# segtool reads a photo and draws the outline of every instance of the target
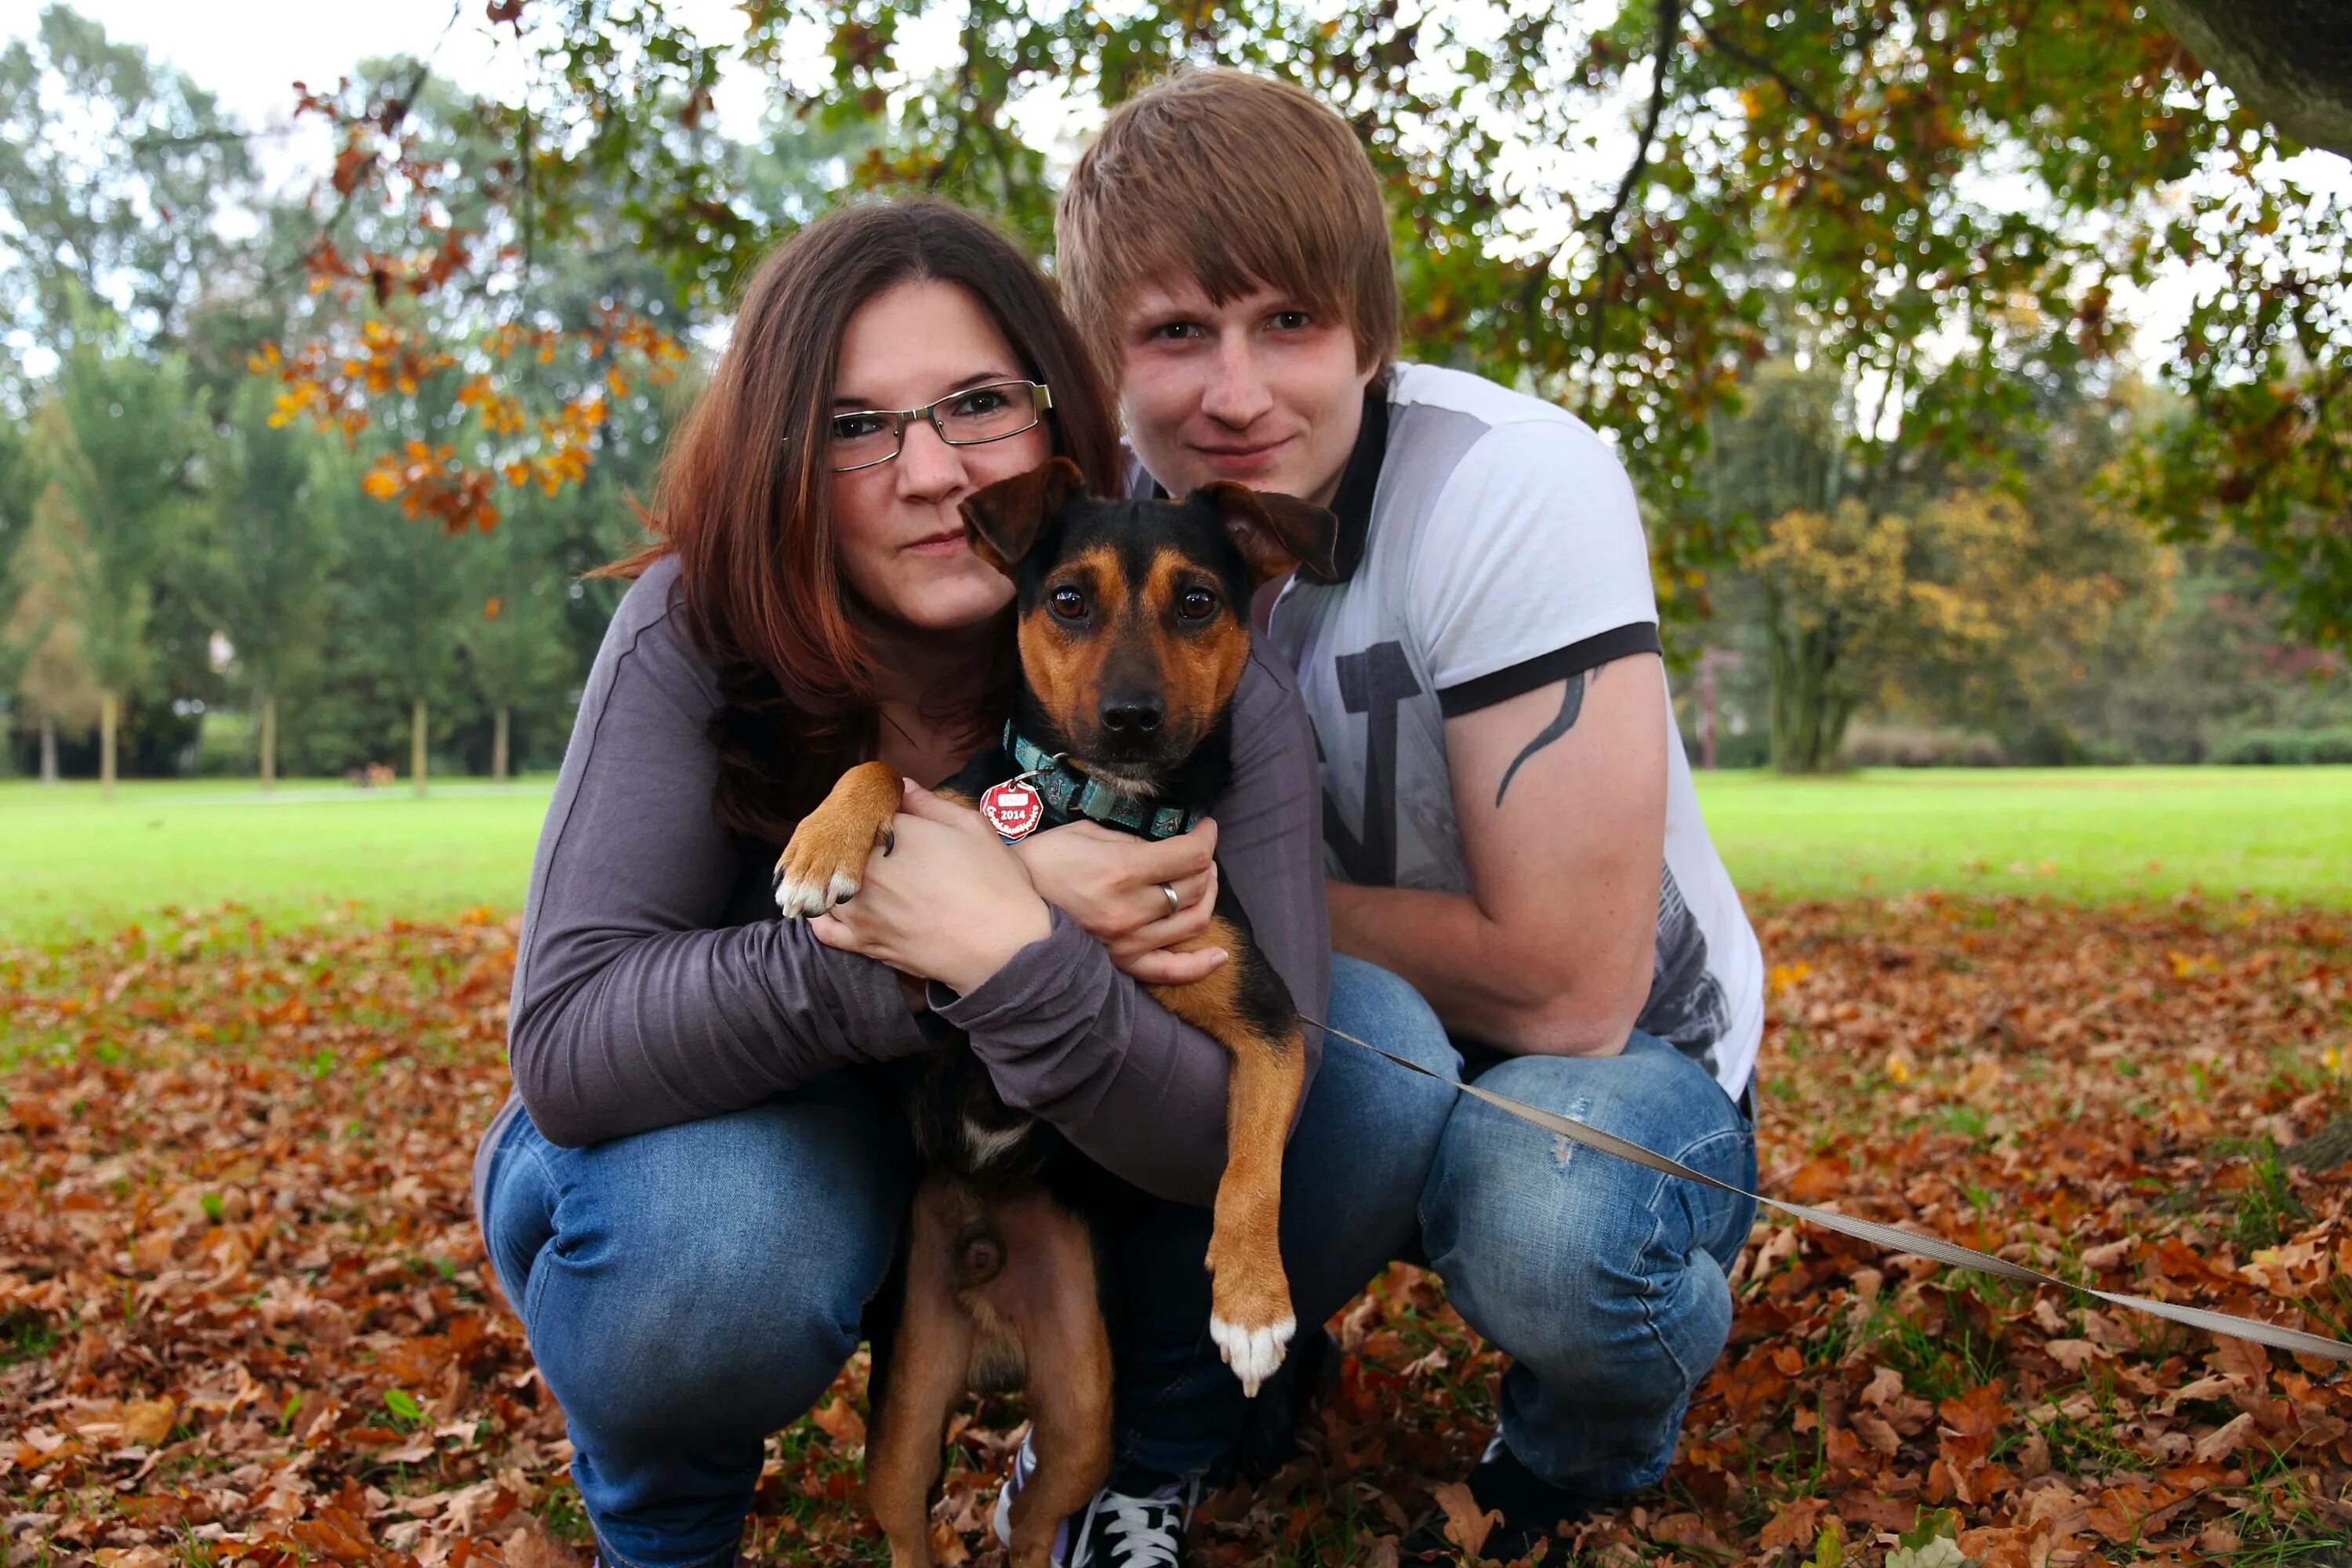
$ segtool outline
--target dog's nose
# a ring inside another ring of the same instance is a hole
[[[1150,735],[1159,728],[1164,716],[1164,704],[1156,693],[1135,692],[1112,695],[1105,699],[1100,710],[1100,718],[1105,730],[1114,736],[1132,738]]]

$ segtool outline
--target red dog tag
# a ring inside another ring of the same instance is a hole
[[[1011,842],[1026,836],[1039,825],[1043,815],[1043,803],[1035,788],[1018,779],[993,785],[982,794],[980,811],[1004,841]]]

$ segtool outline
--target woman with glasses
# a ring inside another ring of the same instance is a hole
[[[1164,951],[1206,928],[1219,835],[1255,930],[1300,1005],[1321,1016],[1328,970],[1312,732],[1286,671],[1254,657],[1234,700],[1235,785],[1201,829],[1155,845],[1080,823],[1004,846],[973,815],[912,790],[889,856],[875,859],[852,910],[806,922],[777,920],[769,877],[793,824],[850,764],[876,757],[924,784],[946,777],[1005,723],[1015,671],[1011,584],[970,551],[957,508],[973,489],[1066,455],[1110,494],[1122,467],[1108,395],[1037,270],[982,219],[925,200],[847,209],[803,230],[753,277],[713,376],[666,458],[644,550],[606,570],[632,579],[593,667],[536,854],[512,991],[509,1051],[517,1089],[477,1156],[476,1205],[495,1270],[570,1425],[573,1472],[605,1560],[641,1568],[686,1568],[733,1560],[761,1466],[762,1440],[821,1398],[856,1346],[912,1186],[897,1117],[863,1088],[859,1068],[925,1049],[927,1031],[899,973],[927,980],[938,1014],[967,1034],[1007,1102],[1046,1120],[1150,1203],[1205,1203],[1223,1166],[1225,1060],[1218,1046],[1160,1009],[1140,984],[1197,979],[1223,957]],[[1150,1397],[1149,1372],[1121,1378],[1121,1401]]]

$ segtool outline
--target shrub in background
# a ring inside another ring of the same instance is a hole
[[[2306,765],[2352,763],[2352,725],[2305,731],[2250,730],[2222,740],[2214,750],[2213,761],[2226,764]]]

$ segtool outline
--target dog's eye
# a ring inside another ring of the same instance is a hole
[[[1052,591],[1048,597],[1048,602],[1055,614],[1065,619],[1074,620],[1083,617],[1087,609],[1086,598],[1082,592],[1074,586],[1064,585]]]
[[[1194,587],[1184,591],[1179,601],[1179,613],[1181,617],[1189,621],[1202,620],[1213,614],[1217,607],[1217,597],[1205,588]]]

